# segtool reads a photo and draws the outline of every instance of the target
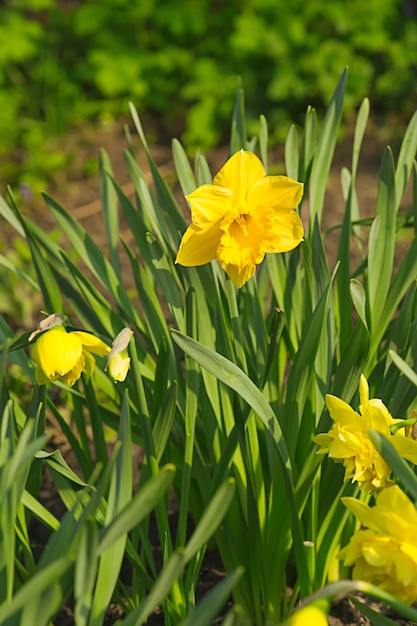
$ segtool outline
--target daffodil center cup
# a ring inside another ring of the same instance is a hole
[[[250,218],[249,214],[240,214],[234,221],[234,223],[238,225],[242,231],[245,237],[249,235],[248,228],[248,222]]]

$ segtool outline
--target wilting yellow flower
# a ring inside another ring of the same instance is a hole
[[[77,381],[83,371],[90,375],[94,372],[95,360],[91,353],[105,356],[109,354],[111,348],[98,338],[89,333],[81,331],[67,332],[61,324],[43,332],[34,345],[32,355],[37,366],[35,374],[38,384],[44,384],[49,381],[59,380],[71,386]]]
[[[296,610],[284,623],[283,626],[328,626],[327,616],[329,611],[330,603],[328,599],[322,598],[312,602],[304,607]]]
[[[217,259],[236,287],[242,287],[254,274],[256,265],[262,262],[266,253],[286,252],[294,248],[301,242],[304,233],[302,223],[295,210],[301,200],[303,192],[303,184],[284,176],[267,176],[264,166],[257,156],[250,152],[242,150],[232,156],[214,178],[213,184],[204,184],[188,195],[187,199],[191,206],[192,222],[183,236],[176,260],[180,264],[186,266],[199,266]]]
[[[326,453],[337,462],[343,463],[345,470],[345,481],[351,480],[358,483],[361,490],[366,491],[381,489],[390,484],[391,469],[375,447],[369,436],[369,430],[373,429],[378,431],[388,438],[401,456],[417,464],[417,441],[407,437],[404,429],[399,429],[393,436],[389,427],[402,421],[391,416],[387,408],[379,398],[369,399],[369,387],[365,378],[362,374],[359,385],[360,401],[359,413],[355,412],[349,405],[334,395],[326,395],[326,404],[331,417],[335,423],[329,432],[317,435],[312,440],[322,447],[317,453],[322,454]]]
[[[416,543],[417,513],[412,503],[396,484],[384,490],[378,495],[376,505],[371,507],[353,498],[347,497],[342,499],[347,508],[356,516],[364,528],[355,533],[346,547],[340,552],[339,557],[348,566],[353,565],[353,577],[373,583],[406,603],[411,604],[417,601],[417,547]]]

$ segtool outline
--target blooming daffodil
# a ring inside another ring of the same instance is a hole
[[[338,397],[331,395],[326,395],[326,404],[334,424],[328,433],[323,433],[313,437],[313,441],[322,447],[317,453],[322,454],[328,453],[330,458],[337,462],[343,463],[345,470],[345,481],[351,480],[357,483],[362,491],[371,491],[381,489],[391,484],[391,469],[375,447],[369,435],[371,429],[377,430],[387,438],[401,456],[417,464],[417,441],[407,436],[409,431],[403,428],[398,429],[395,434],[391,434],[391,427],[404,421],[393,418],[381,400],[377,398],[369,399],[369,387],[366,379],[362,374],[359,385],[360,403],[359,412],[354,411],[350,406]]]
[[[203,184],[186,197],[191,207],[192,222],[183,236],[175,262],[185,266],[199,266],[217,259],[236,287],[241,287],[253,276],[256,266],[262,262],[266,253],[277,253],[292,250],[302,241],[304,232],[301,220],[295,210],[302,199],[304,185],[286,176],[267,176],[264,166],[258,157],[251,152],[241,150],[233,155],[213,179],[213,184]]]
[[[348,497],[342,498],[343,504],[357,517],[362,527],[352,537],[348,545],[340,552],[339,557],[348,566],[353,566],[353,578],[371,582],[406,603],[411,604],[417,601],[417,548],[416,544],[417,512],[413,504],[397,484],[381,491],[377,498],[376,505],[372,507],[354,498]]]

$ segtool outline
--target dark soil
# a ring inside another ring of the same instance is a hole
[[[56,178],[48,192],[76,217],[89,232],[93,234],[95,241],[103,248],[106,244],[101,217],[101,209],[97,174],[87,176],[84,172],[84,164],[89,160],[98,158],[99,149],[103,148],[108,152],[117,181],[127,195],[133,195],[134,191],[123,156],[126,141],[122,122],[102,129],[91,129],[86,133],[73,133],[64,149],[73,154],[71,167]],[[378,172],[386,140],[374,129],[365,136],[357,181],[357,190],[361,215],[374,215]],[[326,195],[323,223],[324,227],[340,223],[344,208],[340,182],[340,172],[342,165],[350,168],[352,145],[352,132],[347,132],[338,145]],[[173,191],[186,212],[186,204],[176,183],[170,147],[160,143],[151,147],[151,152],[163,175],[172,185]],[[198,596],[202,596],[225,575],[218,554],[211,550],[206,556],[198,587]],[[333,606],[329,622],[332,626],[367,625],[371,623],[346,599]],[[55,227],[52,216],[46,211],[43,202],[38,198],[22,198],[21,202],[23,213],[32,214],[48,231]],[[40,496],[44,504],[56,515],[62,515],[65,511],[49,476],[45,473]],[[76,460],[65,437],[51,424],[51,448],[59,447],[70,466],[77,472]],[[213,172],[217,171],[228,157],[228,146],[209,152],[208,159]],[[53,621],[55,626],[72,626],[75,620],[70,602]],[[117,623],[123,616],[120,606],[114,605],[109,608],[105,622],[106,626]],[[325,243],[330,259],[335,259],[337,251],[337,232],[326,236]],[[43,528],[35,524],[32,528],[34,540],[41,546],[45,544],[47,537]],[[139,140],[135,138],[136,153],[140,164],[145,172],[149,172],[146,157],[139,144]],[[275,148],[270,155],[270,163],[280,166],[283,162],[283,148]],[[154,626],[162,626],[164,619],[162,613],[156,612],[147,622]],[[122,222],[121,227],[123,237],[129,244],[131,235]],[[141,460],[141,451],[137,450],[135,471],[139,471]],[[411,202],[408,191],[402,209],[408,210]],[[396,623],[405,625],[410,623],[388,614]],[[176,515],[172,512],[172,525],[176,525]],[[372,604],[383,612],[388,611],[383,607]],[[153,131],[151,123],[150,136]]]

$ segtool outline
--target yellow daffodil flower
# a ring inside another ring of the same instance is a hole
[[[294,210],[300,202],[303,194],[303,184],[284,176],[267,176],[263,164],[255,154],[242,150],[232,156],[214,178],[213,184],[204,184],[188,195],[187,199],[191,206],[192,222],[183,236],[176,260],[180,264],[186,266],[199,266],[217,259],[236,287],[241,287],[253,276],[256,266],[262,262],[266,253],[286,252],[294,248],[302,241],[304,232],[301,220]]]
[[[91,353],[106,356],[110,353],[110,347],[92,334],[81,331],[67,332],[63,325],[56,325],[41,334],[39,338],[34,345],[32,355],[37,366],[35,374],[38,384],[45,384],[49,381],[59,380],[71,386],[77,381],[83,371],[90,375],[94,372],[95,360]]]
[[[322,448],[317,453],[322,454],[328,453],[330,458],[343,464],[345,468],[345,481],[351,480],[357,483],[362,491],[371,491],[381,489],[391,484],[390,478],[391,469],[376,449],[369,436],[369,430],[374,429],[386,436],[402,457],[417,464],[417,441],[406,436],[405,429],[399,429],[393,436],[389,427],[403,421],[394,419],[380,399],[369,399],[369,386],[363,374],[360,379],[359,390],[361,402],[358,413],[338,397],[331,395],[326,395],[326,404],[331,417],[335,423],[329,432],[317,435],[312,440]]]
[[[416,543],[417,513],[413,504],[396,484],[382,491],[377,497],[376,505],[372,507],[354,498],[347,497],[342,499],[346,507],[356,516],[363,527],[354,534],[349,543],[340,553],[339,557],[348,566],[353,566],[353,578],[371,582],[409,605],[417,601],[417,548]]]

